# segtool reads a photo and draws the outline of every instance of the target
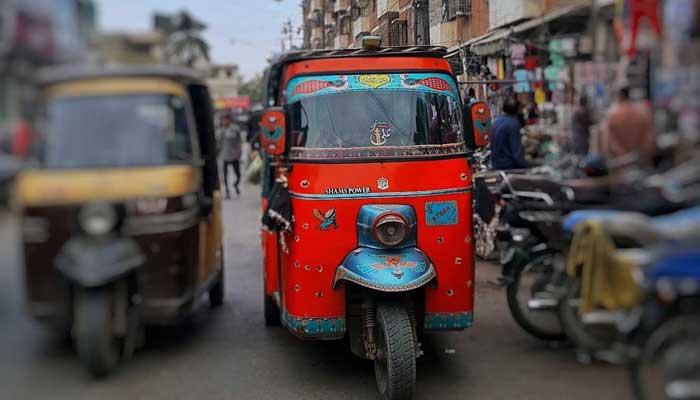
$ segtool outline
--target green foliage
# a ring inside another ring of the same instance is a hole
[[[242,82],[239,88],[239,95],[244,96],[249,96],[252,104],[258,104],[262,102],[263,92],[263,79],[262,75],[258,73],[253,78],[246,80]]]

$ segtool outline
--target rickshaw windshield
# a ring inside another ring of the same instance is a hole
[[[79,168],[120,167],[157,165],[192,162],[192,145],[184,100],[176,96],[161,94],[138,94],[136,95],[108,95],[69,97],[59,97],[49,100],[47,106],[48,115],[46,132],[41,151],[44,167],[66,169]]]
[[[304,77],[292,79],[287,88],[287,105],[292,147],[319,148],[397,147],[450,144],[463,142],[460,101],[453,79],[446,74],[428,73],[402,74],[329,76]]]

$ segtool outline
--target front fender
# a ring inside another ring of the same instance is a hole
[[[99,238],[79,237],[68,241],[56,257],[55,266],[67,279],[83,287],[98,287],[106,284],[125,275],[143,264],[145,258],[137,244],[132,239],[116,238]]]
[[[364,247],[358,247],[346,256],[342,264],[336,270],[333,287],[337,288],[341,281],[349,281],[368,288],[384,292],[397,292],[413,290],[426,284],[436,277],[436,272],[434,266],[430,260],[420,249],[413,247],[398,249],[376,249]]]

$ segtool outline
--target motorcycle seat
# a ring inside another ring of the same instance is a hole
[[[646,278],[652,280],[664,278],[679,279],[689,278],[694,279],[700,279],[700,250],[688,250],[686,251],[675,252],[661,258],[649,268],[645,270],[645,274]]]
[[[567,232],[572,232],[577,225],[582,222],[592,220],[599,220],[623,214],[625,211],[605,209],[597,209],[595,210],[580,210],[572,212],[564,219],[563,226]]]
[[[557,180],[550,176],[526,175],[508,175],[508,180],[513,190],[527,208],[535,210],[553,210],[570,211],[582,208],[598,207],[609,203],[611,194],[609,179],[583,179]]]
[[[690,242],[700,240],[700,206],[679,211],[666,215],[654,217],[650,217],[640,213],[615,210],[581,210],[570,213],[564,220],[564,227],[566,231],[572,232],[576,225],[584,221],[595,220],[602,221],[605,229],[611,236],[619,238],[628,238],[641,245],[647,245],[662,241],[675,241]]]

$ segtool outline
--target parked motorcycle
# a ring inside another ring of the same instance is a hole
[[[609,211],[597,215],[590,212],[577,212],[570,215],[565,223],[567,229],[578,226],[567,268],[568,279],[564,280],[563,293],[559,303],[559,316],[567,336],[577,345],[579,357],[585,360],[595,358],[618,363],[625,361],[630,357],[624,345],[619,321],[628,318],[630,310],[636,309],[642,297],[638,280],[632,281],[634,277],[643,274],[649,262],[646,249],[681,241],[700,241],[700,207],[695,207],[664,216],[651,218],[641,214]],[[604,244],[589,239],[585,242],[578,236],[591,235],[591,221],[597,221],[616,248],[609,258],[605,253]],[[581,257],[581,250],[590,255]]]
[[[608,166],[596,159],[582,165],[572,161],[552,167],[543,167],[526,174],[514,174],[502,173],[503,186],[500,197],[506,200],[502,218],[506,224],[501,230],[503,278],[507,286],[507,295],[509,308],[514,318],[523,329],[537,337],[547,340],[563,340],[566,336],[556,317],[560,297],[566,294],[569,289],[564,266],[571,236],[562,225],[566,214],[575,210],[598,210],[604,208],[630,210],[653,215],[677,210],[683,203],[674,201],[669,194],[659,190],[662,181],[667,185],[672,179],[645,178],[637,167],[628,167],[634,163],[634,158],[617,160],[612,163],[615,174],[606,177]],[[591,176],[596,178],[565,178],[573,176]]]
[[[645,272],[643,285],[645,292],[645,300],[637,312],[638,318],[634,321],[633,328],[627,338],[634,351],[635,357],[630,358],[628,366],[633,392],[637,400],[666,399],[700,399],[700,253],[695,242],[681,246],[675,245],[672,250],[663,251]]]

